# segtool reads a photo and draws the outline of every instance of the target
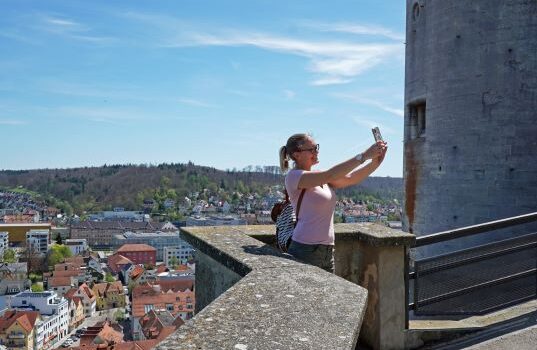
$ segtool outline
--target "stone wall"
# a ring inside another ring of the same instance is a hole
[[[336,224],[336,273],[344,279],[315,267],[299,263],[287,255],[281,254],[268,244],[274,240],[274,226],[198,227],[182,229],[182,236],[197,249],[196,283],[197,315],[161,344],[157,349],[178,349],[189,348],[212,349],[216,348],[243,349],[352,349],[356,346],[359,334],[362,342],[377,349],[399,349],[404,347],[405,309],[404,268],[405,247],[413,242],[414,236],[380,226],[368,224]],[[361,287],[357,283],[361,283],[367,290]]]

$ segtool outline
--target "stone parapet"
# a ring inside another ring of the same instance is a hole
[[[196,316],[159,345],[158,349],[216,349],[354,349],[359,335],[362,342],[376,349],[395,349],[404,347],[405,311],[404,259],[408,246],[414,243],[414,236],[379,225],[368,223],[336,224],[336,276],[321,269],[298,262],[288,255],[280,253],[271,246],[274,241],[275,226],[271,225],[249,226],[191,227],[182,229],[181,236],[197,249],[196,260]]]
[[[275,231],[272,226],[232,226],[228,227],[206,227],[184,228],[181,236],[198,250],[196,265],[196,295],[198,314],[159,345],[159,349],[355,349],[366,305],[367,291],[363,288],[318,268],[300,263],[253,237]]]

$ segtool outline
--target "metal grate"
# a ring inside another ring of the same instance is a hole
[[[435,315],[480,314],[526,300],[532,299],[537,296],[537,233],[519,237],[418,261],[415,262],[414,291],[414,310],[416,315]]]

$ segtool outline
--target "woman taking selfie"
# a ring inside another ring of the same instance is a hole
[[[334,235],[333,218],[336,201],[335,189],[355,185],[361,182],[377,169],[382,162],[387,150],[386,142],[380,141],[376,142],[365,151],[348,160],[336,165],[325,171],[312,170],[313,166],[318,163],[319,146],[309,134],[295,134],[288,139],[286,145],[280,148],[280,167],[283,172],[288,171],[285,180],[285,186],[291,202],[296,211],[299,198],[305,188],[296,225],[288,251],[292,255],[303,262],[320,267],[330,272],[334,273]],[[355,169],[367,160],[372,160],[368,165]],[[289,171],[289,159],[294,162],[294,167]]]

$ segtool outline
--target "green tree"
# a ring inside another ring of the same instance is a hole
[[[16,263],[17,261],[16,253],[15,250],[11,249],[6,249],[4,252],[2,261],[6,263]]]
[[[115,280],[115,279],[112,274],[108,272],[107,274],[106,272],[105,278],[105,282],[114,282]]]
[[[35,283],[33,284],[32,284],[31,288],[32,292],[43,292],[44,290],[42,283]]]
[[[48,259],[48,264],[49,266],[53,266],[64,261],[66,257],[70,257],[73,255],[72,254],[68,247],[64,245],[54,244],[53,244],[49,252]]]
[[[169,265],[171,266],[167,266],[173,269],[177,269],[176,268],[178,264],[178,259],[174,256],[172,256],[169,261]]]
[[[120,322],[124,320],[125,318],[125,314],[124,310],[120,308],[115,312],[114,317],[117,322]]]

